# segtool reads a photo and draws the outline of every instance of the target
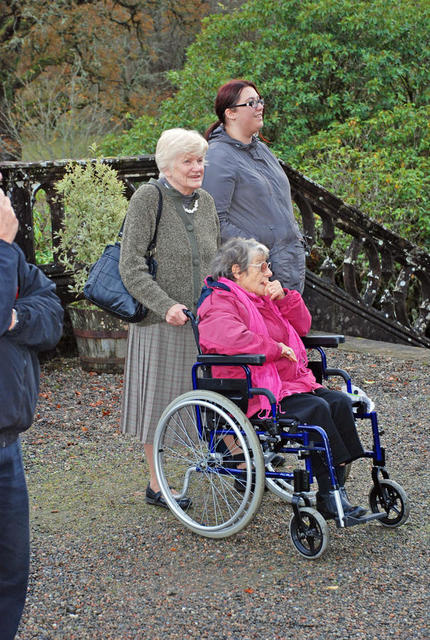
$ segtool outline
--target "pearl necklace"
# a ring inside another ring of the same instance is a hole
[[[191,214],[197,211],[199,203],[199,199],[197,197],[194,204],[194,206],[190,209],[186,208],[184,204],[183,207],[184,209],[187,213]]]

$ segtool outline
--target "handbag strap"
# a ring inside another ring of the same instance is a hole
[[[158,185],[154,184],[157,189],[159,193],[158,207],[155,226],[154,236],[149,244],[147,249],[146,256],[151,256],[155,253],[156,249],[157,236],[159,223],[160,221],[162,210],[162,195],[161,190]]]
[[[154,254],[156,250],[156,243],[158,230],[158,226],[161,218],[162,208],[162,195],[161,190],[157,184],[152,183],[157,189],[159,194],[157,215],[156,218],[155,229],[153,237],[149,244],[145,255],[150,256]],[[120,230],[118,234],[118,238],[121,239],[123,234],[123,230],[125,222],[125,218],[124,217]]]

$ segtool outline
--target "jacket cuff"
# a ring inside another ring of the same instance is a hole
[[[165,321],[166,316],[167,312],[173,305],[178,304],[180,304],[175,300],[173,300],[168,298],[161,304],[157,306],[157,308],[152,310],[156,313],[156,314],[161,316],[164,321]]]
[[[282,353],[282,349],[277,341],[273,340],[273,345],[271,345],[270,350],[266,355],[266,362],[272,362],[277,360],[280,359]]]
[[[283,289],[283,290],[285,294],[284,298],[276,300],[275,301],[276,304],[281,307],[287,303],[291,302],[291,299],[297,297],[294,295],[298,293],[298,292],[284,288]]]

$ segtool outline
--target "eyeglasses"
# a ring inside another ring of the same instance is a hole
[[[255,109],[260,105],[264,107],[265,102],[263,98],[258,98],[260,99],[251,99],[244,103],[232,105],[229,108],[248,106],[254,109]]]
[[[260,272],[266,272],[267,270],[271,270],[271,262],[269,261],[265,261],[255,264],[249,264],[248,267],[253,267],[258,268],[262,271]]]

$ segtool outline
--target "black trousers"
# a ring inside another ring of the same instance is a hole
[[[320,388],[312,393],[300,393],[285,397],[280,404],[281,410],[285,412],[286,417],[296,419],[302,424],[316,425],[324,428],[328,437],[335,465],[350,462],[362,456],[364,451],[357,432],[350,399],[342,392],[329,390],[325,388]],[[316,452],[311,455],[314,471],[317,477],[327,471],[325,456]]]

